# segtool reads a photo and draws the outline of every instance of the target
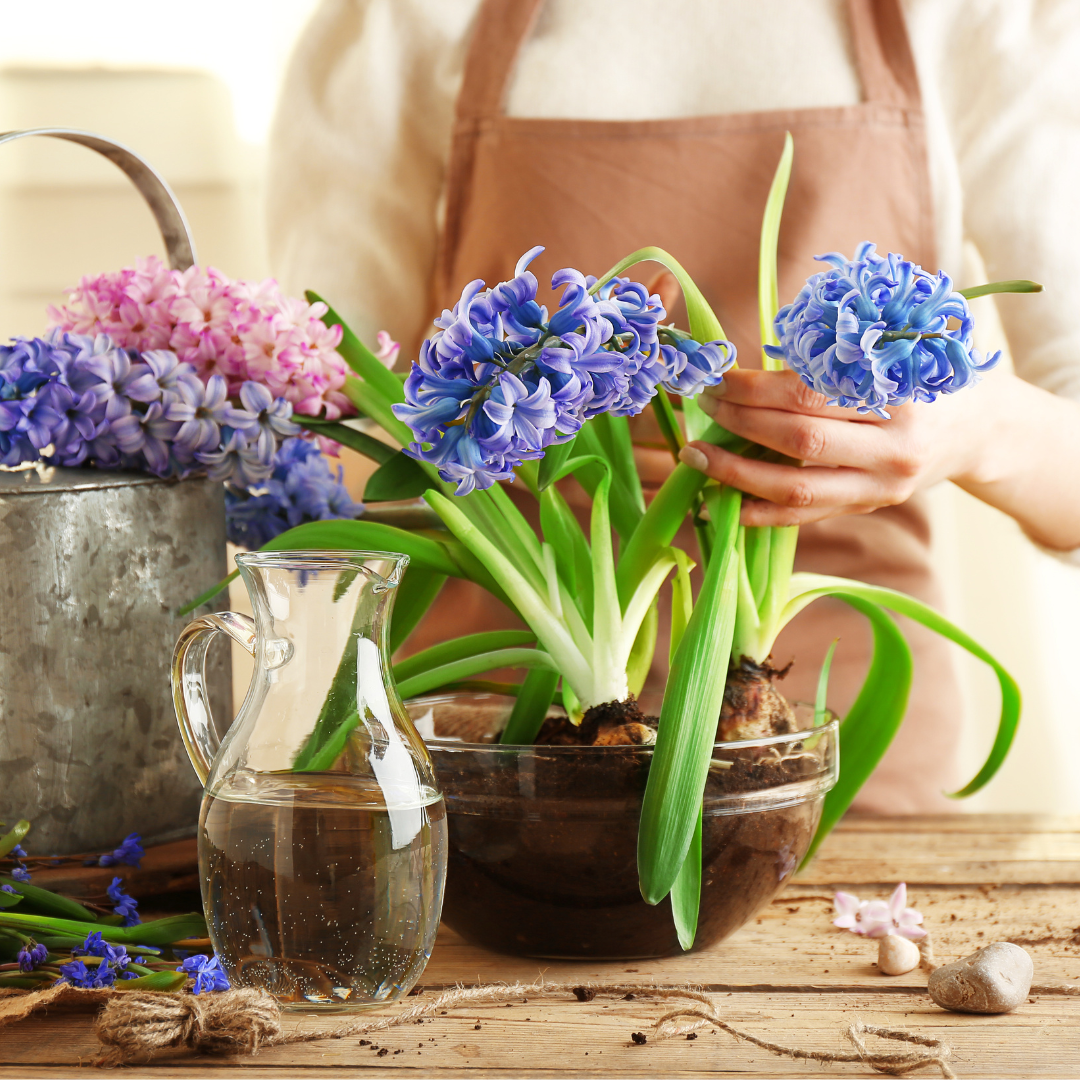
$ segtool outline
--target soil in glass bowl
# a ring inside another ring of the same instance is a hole
[[[470,942],[499,951],[545,958],[643,959],[681,952],[668,900],[651,907],[640,897],[636,860],[637,828],[653,749],[643,746],[501,746],[490,741],[460,742],[461,735],[478,740],[495,738],[510,705],[493,695],[459,695],[410,701],[409,708],[427,742],[446,803],[449,857],[443,920]],[[701,909],[695,951],[717,943],[740,927],[784,885],[807,850],[820,816],[822,799],[836,779],[836,722],[785,736],[716,745],[705,790]]]

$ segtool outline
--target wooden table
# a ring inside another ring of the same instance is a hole
[[[923,972],[891,978],[876,973],[874,946],[852,933],[832,929],[831,892],[839,886],[866,898],[885,897],[896,881],[907,880],[910,903],[924,912],[941,963],[995,940],[1012,940],[1033,954],[1038,984],[1080,984],[1080,818],[957,815],[949,818],[848,819],[830,838],[813,864],[752,922],[726,942],[701,954],[635,963],[541,962],[495,955],[470,946],[444,927],[422,981],[426,993],[458,983],[546,979],[555,982],[654,982],[661,985],[697,984],[709,991],[730,1024],[775,1042],[831,1051],[849,1050],[843,1033],[853,1019],[939,1038],[953,1047],[952,1066],[959,1077],[1074,1077],[1080,1074],[1080,997],[1041,994],[1012,1014],[992,1017],[951,1014],[936,1008],[926,994]],[[781,1058],[720,1033],[634,1045],[630,1032],[647,1032],[664,1007],[648,1001],[602,1001],[580,1003],[572,999],[475,1008],[385,1033],[363,1048],[355,1038],[264,1050],[255,1058],[164,1058],[134,1071],[147,1076],[341,1077],[383,1069],[413,1077],[690,1076],[852,1077],[877,1075],[860,1064],[821,1065]],[[97,1049],[89,1015],[63,1014],[28,1019],[0,1033],[0,1076],[70,1077],[78,1063],[92,1061]],[[290,1020],[287,1025],[331,1025],[329,1018]]]

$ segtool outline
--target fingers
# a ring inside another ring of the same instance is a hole
[[[685,463],[712,478],[765,501],[761,503],[744,502],[743,524],[786,525],[804,523],[848,513],[864,513],[880,506],[903,502],[911,493],[902,482],[885,483],[874,473],[852,468],[797,467],[748,459],[707,443],[693,442],[683,449],[680,456]]]
[[[720,384],[705,389],[697,403],[712,416],[711,408],[714,403],[721,400],[732,404],[761,408],[770,408],[808,415],[864,421],[869,423],[882,422],[872,414],[859,414],[856,409],[841,408],[828,404],[828,399],[808,385],[794,372],[789,370],[770,372],[737,368],[728,372]]]
[[[852,424],[835,409],[831,418],[766,407],[746,407],[715,399],[708,404],[713,418],[728,431],[787,456],[813,465],[834,466],[857,466],[867,470],[892,469],[900,453],[896,438],[903,433],[894,421],[885,421],[878,424]]]

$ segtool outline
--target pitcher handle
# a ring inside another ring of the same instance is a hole
[[[174,650],[171,674],[174,707],[183,741],[194,769],[203,785],[207,782],[214,757],[220,744],[220,739],[212,717],[206,690],[204,667],[208,644],[218,632],[224,633],[241,645],[254,657],[256,650],[256,632],[254,620],[247,615],[226,611],[198,618],[186,626],[179,637]]]

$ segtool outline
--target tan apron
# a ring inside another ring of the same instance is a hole
[[[453,305],[465,283],[479,277],[493,283],[508,277],[519,254],[540,243],[547,251],[530,266],[541,283],[541,303],[554,300],[544,285],[554,270],[568,265],[598,275],[631,250],[653,243],[669,250],[689,269],[738,347],[740,364],[760,367],[756,286],[760,218],[786,130],[795,136],[795,160],[779,243],[780,300],[792,299],[807,276],[823,268],[811,256],[834,249],[850,254],[864,238],[936,270],[923,118],[914,64],[898,0],[849,0],[852,39],[865,101],[860,105],[631,122],[506,117],[503,105],[516,56],[534,23],[543,0],[483,0],[470,46],[456,114],[447,188],[447,213],[436,267],[435,308]],[[915,677],[907,718],[891,750],[861,794],[856,807],[883,813],[938,812],[956,808],[940,791],[957,781],[954,769],[962,705],[949,654],[940,639],[905,620],[904,629],[915,654]],[[929,564],[929,531],[924,501],[916,497],[902,506],[802,527],[796,567],[899,588],[937,606],[942,601]],[[870,634],[863,617],[837,601],[823,600],[808,608],[781,636],[772,655],[777,665],[797,661],[782,688],[792,700],[813,700],[818,671],[829,642],[840,639],[830,684],[830,706],[843,713],[857,694],[869,660]],[[476,586],[452,580],[412,640],[409,651],[460,633],[517,625],[509,613]]]

